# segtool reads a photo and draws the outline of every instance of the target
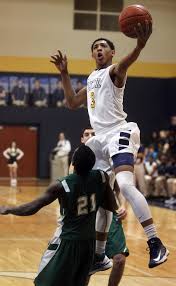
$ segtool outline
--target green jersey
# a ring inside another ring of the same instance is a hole
[[[72,240],[76,240],[95,239],[95,226],[96,212],[99,206],[103,205],[103,201],[105,192],[105,184],[106,180],[103,172],[98,170],[91,170],[88,175],[84,177],[80,176],[75,173],[68,176],[62,179],[61,181],[64,191],[62,198],[60,202],[62,221],[62,231],[60,237],[64,239]]]

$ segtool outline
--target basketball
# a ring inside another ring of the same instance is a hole
[[[150,22],[152,22],[152,18],[150,13],[149,12],[144,6],[140,5],[130,5],[123,9],[120,15],[119,16],[119,25],[120,31],[130,38],[137,38],[134,28],[139,23],[141,23],[142,26],[145,27],[145,21],[147,20]]]

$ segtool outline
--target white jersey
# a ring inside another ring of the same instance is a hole
[[[96,134],[103,134],[127,122],[125,120],[127,115],[123,110],[123,97],[124,93],[125,85],[121,88],[117,88],[113,83],[110,77],[109,72],[111,66],[103,69],[93,71],[90,75],[87,80],[87,104],[90,121],[92,128],[94,129]]]

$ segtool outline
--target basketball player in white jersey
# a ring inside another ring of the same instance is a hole
[[[93,71],[88,78],[86,87],[82,89],[76,94],[71,84],[67,66],[67,57],[62,55],[60,51],[52,57],[51,62],[55,64],[56,68],[60,71],[67,105],[71,109],[75,109],[83,104],[87,104],[88,111],[91,125],[95,132],[95,136],[90,139],[87,144],[94,152],[96,156],[96,163],[95,168],[106,170],[110,165],[109,161],[112,160],[117,182],[123,195],[131,205],[136,216],[143,227],[147,237],[150,253],[149,268],[152,268],[166,261],[169,252],[164,246],[161,241],[157,236],[156,229],[147,203],[143,195],[136,188],[134,182],[134,161],[140,145],[140,132],[136,123],[132,122],[127,123],[126,119],[127,115],[123,110],[123,98],[128,68],[137,60],[142,50],[145,46],[152,32],[152,24],[146,20],[146,25],[144,29],[139,23],[135,28],[137,39],[136,45],[132,52],[116,64],[112,64],[112,60],[115,53],[115,48],[113,43],[107,39],[103,38],[96,39],[93,43],[91,48],[92,54],[96,64],[96,70]],[[101,241],[96,243],[99,252],[101,247],[103,253],[105,246]],[[106,217],[106,233],[111,222],[111,218]],[[104,225],[100,219],[98,231],[103,232]]]

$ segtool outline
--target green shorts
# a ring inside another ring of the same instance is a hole
[[[88,274],[93,262],[95,249],[95,240],[81,240],[83,241],[75,240],[66,240],[62,239],[58,249],[53,257],[45,267],[38,275],[33,283],[37,286],[84,286],[86,282]],[[53,245],[49,245],[48,249],[52,250]]]
[[[130,255],[129,254],[129,251],[126,245],[126,241],[124,233],[122,224],[120,220],[118,219],[117,214],[114,213],[113,216],[112,221],[108,235],[107,243],[106,244],[106,248],[105,252],[108,257],[111,258],[117,254],[123,254],[126,256]]]

